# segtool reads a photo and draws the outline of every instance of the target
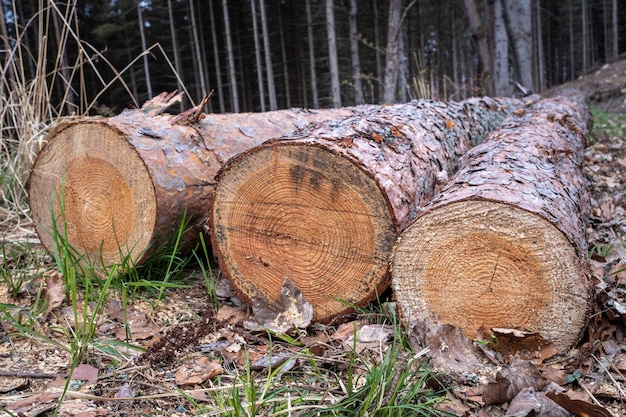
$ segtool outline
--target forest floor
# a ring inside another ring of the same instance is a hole
[[[443,349],[424,351],[414,329],[403,329],[389,314],[391,304],[375,306],[327,325],[314,325],[306,332],[284,336],[246,330],[249,311],[230,295],[224,282],[218,287],[219,307],[215,312],[201,275],[192,269],[185,278],[186,288],[168,289],[166,298],[160,302],[148,292],[125,301],[120,291],[112,291],[102,312],[94,316],[93,337],[71,376],[72,353],[83,346],[77,330],[92,313],[75,312],[49,256],[41,256],[42,270],[34,279],[26,281],[14,297],[8,285],[0,284],[0,415],[36,416],[53,414],[87,417],[102,415],[138,416],[243,415],[417,415],[415,411],[383,409],[387,403],[416,403],[440,396],[446,400],[430,407],[433,415],[502,416],[552,415],[619,416],[626,415],[626,120],[626,59],[603,67],[569,84],[588,93],[596,122],[585,153],[585,174],[590,184],[592,208],[588,237],[595,290],[594,311],[582,341],[568,352],[555,353],[532,334],[519,337],[501,334],[499,348],[469,341],[453,329],[443,327],[428,330]],[[17,270],[21,257],[8,257],[4,248],[3,273]],[[31,315],[40,295],[48,304],[37,316]],[[540,356],[522,361],[524,349],[540,350]],[[446,373],[437,373],[435,364],[447,361]],[[573,414],[547,399],[546,392]],[[407,393],[412,385],[419,390],[410,398]],[[88,310],[97,305],[92,299]]]

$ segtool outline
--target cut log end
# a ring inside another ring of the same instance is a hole
[[[394,292],[407,320],[422,319],[435,314],[439,321],[460,327],[467,337],[474,338],[479,327],[521,328],[541,334],[561,349],[568,348],[577,341],[587,319],[589,294],[586,275],[579,256],[561,231],[542,217],[510,205],[489,201],[469,200],[446,205],[421,216],[403,232],[396,245],[392,263]]]
[[[285,277],[291,279],[302,292],[304,299],[313,305],[314,320],[324,321],[351,309],[339,300],[360,305],[374,298],[377,292],[389,285],[387,256],[391,250],[396,234],[396,225],[386,197],[374,180],[349,160],[319,146],[286,143],[260,147],[232,161],[220,175],[210,216],[213,229],[213,248],[218,257],[222,271],[230,280],[235,290],[247,301],[259,296],[272,303],[277,303]]]
[[[58,132],[55,137],[40,153],[35,167],[30,176],[30,202],[35,224],[43,244],[48,248],[54,248],[53,228],[66,235],[67,242],[89,263],[109,265],[122,262],[122,257],[129,255],[131,260],[139,259],[142,251],[150,242],[156,218],[156,197],[150,176],[144,163],[135,150],[117,130],[103,123],[82,123],[72,125]]]

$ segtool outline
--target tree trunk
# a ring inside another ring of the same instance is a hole
[[[277,104],[273,70],[273,65],[271,55],[270,41],[269,37],[267,17],[266,18],[265,1],[261,0],[259,5],[261,16],[261,22],[263,37],[265,57],[265,63],[268,86],[268,91],[270,110],[275,110],[278,108]]]
[[[494,91],[496,96],[511,96],[512,92],[511,83],[509,77],[509,40],[507,34],[503,13],[503,4],[504,0],[497,0],[493,2],[494,18],[494,48],[493,69],[494,83],[495,89]]]
[[[612,18],[612,26],[611,24],[612,29],[611,34],[612,32],[612,48],[611,59],[615,60],[618,59],[619,53],[619,38],[618,15],[618,9],[617,0],[612,0],[612,10],[611,14]]]
[[[248,303],[258,296],[270,305],[278,301],[285,278],[292,280],[313,307],[314,319],[323,321],[351,309],[339,300],[362,306],[381,292],[389,285],[388,259],[397,234],[432,196],[440,183],[446,182],[448,173],[455,172],[458,158],[503,120],[512,107],[520,105],[517,100],[497,100],[486,98],[448,104],[429,101],[418,101],[402,105],[369,107],[353,117],[310,127],[291,136],[267,142],[232,159],[219,175],[209,219],[214,253],[219,260],[221,273],[230,279],[232,288]]]
[[[174,56],[174,62],[175,66],[176,74],[177,85],[178,91],[183,91],[183,80],[184,72],[182,68],[180,56],[179,46],[177,41],[172,0],[167,0],[168,16],[172,46],[172,52]],[[181,111],[183,111],[183,105],[182,100],[179,105]]]
[[[524,96],[535,88],[533,79],[532,30],[532,13],[531,0],[502,0],[502,10],[504,15],[510,41],[512,48],[518,82],[524,87]]]
[[[350,0],[349,13],[349,23],[350,45],[351,54],[354,89],[354,102],[357,106],[364,103],[361,75],[361,70],[359,53],[357,19],[357,5],[356,0]]]
[[[341,107],[341,93],[339,77],[339,69],[337,52],[335,27],[334,10],[334,0],[326,0],[326,16],[329,60],[331,84],[331,92],[333,103],[333,107]]]
[[[224,91],[222,82],[221,67],[220,50],[217,41],[217,35],[215,25],[215,20],[213,6],[213,2],[209,0],[209,12],[211,31],[211,37],[213,45],[213,56],[214,60],[215,76],[217,80],[217,97],[221,114],[225,112]]]
[[[400,63],[399,55],[401,31],[401,24],[402,0],[390,0],[389,5],[388,27],[386,53],[386,62],[384,78],[384,97],[383,99],[385,103],[396,103],[396,97],[398,78]]]
[[[395,246],[392,262],[393,284],[399,308],[409,322],[435,315],[439,321],[461,327],[467,337],[474,338],[479,327],[520,328],[540,333],[561,349],[568,348],[577,341],[586,323],[590,296],[586,260],[585,221],[589,208],[588,196],[581,168],[588,112],[581,94],[569,91],[559,98],[542,100],[520,116],[508,119],[481,144],[470,151],[460,161],[461,169],[401,234]]]
[[[152,86],[150,74],[148,56],[147,49],[147,45],[145,31],[145,26],[143,20],[143,14],[142,9],[141,2],[137,2],[137,10],[140,36],[141,40],[142,51],[144,51],[143,56],[143,61],[144,71],[146,83],[146,90],[149,98],[153,96],[152,91]]]
[[[291,101],[290,85],[289,76],[289,69],[287,57],[287,53],[284,34],[282,18],[282,6],[279,5],[278,12],[278,16],[279,20],[278,23],[280,40],[281,48],[281,54],[283,71],[283,77],[285,93],[285,108],[292,108]]]
[[[491,74],[492,62],[492,57],[490,51],[488,35],[485,26],[482,22],[478,8],[475,0],[464,0],[464,4],[470,26],[470,30],[475,41],[478,51],[480,66],[480,82],[483,87],[485,94],[490,95],[492,94],[494,88]]]
[[[309,55],[310,74],[313,105],[314,108],[319,108],[319,102],[316,73],[315,64],[314,39],[313,34],[313,21],[312,17],[311,10],[310,0],[306,0],[307,31]]]
[[[134,263],[141,263],[158,244],[167,240],[185,212],[194,227],[184,239],[190,245],[197,241],[200,223],[204,220],[213,192],[215,174],[230,157],[268,139],[278,137],[310,123],[353,115],[354,109],[319,110],[315,111],[287,110],[264,113],[224,114],[207,114],[197,123],[192,116],[160,114],[164,108],[179,101],[180,95],[174,97],[162,95],[144,104],[141,110],[128,110],[111,119],[91,118],[63,126],[49,135],[49,142],[39,154],[30,177],[30,202],[32,214],[41,242],[51,251],[55,247],[50,233],[55,220],[62,231],[63,216],[67,227],[68,241],[88,261],[103,267],[120,262],[126,253]],[[55,218],[50,217],[54,206]]]
[[[265,100],[265,87],[263,77],[263,72],[261,56],[261,52],[258,31],[257,25],[256,6],[256,0],[251,0],[251,10],[253,26],[253,35],[255,50],[255,56],[257,75],[259,93],[261,110],[264,113],[266,109]]]
[[[222,0],[222,4],[224,20],[225,33],[224,35],[226,39],[226,50],[228,62],[228,76],[230,87],[230,93],[231,107],[232,111],[236,113],[239,112],[239,100],[237,84],[237,80],[234,59],[234,53],[231,34],[228,7],[228,0]]]

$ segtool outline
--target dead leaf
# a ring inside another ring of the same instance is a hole
[[[98,379],[98,375],[99,371],[98,369],[90,365],[86,364],[82,364],[77,366],[72,374],[71,379],[75,379],[84,380],[90,382],[94,382]]]
[[[350,348],[354,347],[356,352],[361,352],[368,348],[378,350],[380,346],[386,343],[393,337],[394,331],[392,326],[381,324],[373,324],[371,325],[363,325],[356,333],[356,343],[354,333],[345,340],[345,344]]]
[[[221,305],[218,310],[216,314],[216,319],[222,321],[226,322],[233,325],[241,324],[244,320],[248,318],[248,313],[246,305],[236,306],[225,305]]]
[[[199,385],[212,378],[223,373],[223,368],[218,360],[211,361],[207,356],[200,356],[194,360],[184,364],[176,371],[175,378],[176,384],[180,386],[189,385]]]
[[[354,335],[363,325],[361,322],[355,321],[350,322],[342,323],[337,329],[331,336],[331,340],[340,340],[345,341]]]
[[[453,129],[455,127],[455,123],[450,119],[446,119],[445,124],[446,122],[446,127],[449,129]]]
[[[111,300],[107,309],[107,313],[108,317],[122,324],[127,323],[132,341],[144,340],[151,338],[156,335],[161,331],[161,327],[156,325],[146,314],[133,308],[132,305],[126,305],[125,312],[118,300]],[[115,337],[119,340],[127,340],[126,326],[122,326],[115,331]]]
[[[14,403],[7,405],[6,408],[18,415],[38,415],[53,408],[57,405],[56,403],[61,393],[41,393],[39,394],[35,394],[29,397],[20,400]]]
[[[478,339],[489,341],[485,346],[501,354],[505,363],[510,363],[517,359],[527,360],[539,365],[546,359],[553,356],[558,353],[556,346],[551,342],[547,341],[539,334],[516,329],[494,328],[488,331],[481,327],[478,333]]]
[[[304,299],[301,292],[290,279],[286,278],[281,289],[281,295],[276,307],[271,306],[263,299],[259,297],[254,297],[252,307],[254,319],[259,323],[262,328],[268,329],[277,333],[285,333],[291,330],[295,327],[300,328],[306,328],[310,323],[313,316],[313,309],[310,303]]]
[[[55,271],[45,278],[46,290],[45,288],[44,299],[47,304],[47,306],[43,314],[44,318],[55,308],[61,305],[65,298],[65,290],[64,285],[62,280],[62,276],[59,272]]]
[[[136,393],[136,389],[132,388],[130,384],[131,383],[125,382],[114,395],[114,398],[131,398],[135,397]]]
[[[539,391],[547,385],[547,381],[542,377],[538,369],[532,363],[525,361],[519,360],[510,365],[503,367],[501,371],[496,374],[496,380],[489,383],[485,388],[483,395],[483,400],[486,405],[493,404],[503,404],[509,402],[525,388],[531,388],[534,390]]]
[[[546,396],[577,417],[613,417],[611,413],[604,408],[600,406],[583,401],[570,399],[567,395],[553,391],[548,391]]]
[[[512,400],[505,415],[507,417],[570,417],[569,413],[553,403],[543,392],[538,392],[530,388],[525,388]]]
[[[484,371],[486,367],[478,350],[470,340],[464,336],[460,328],[447,324],[442,324],[430,319],[417,320],[410,335],[411,341],[414,346],[414,351],[419,351],[425,348],[429,349],[428,355],[431,359],[431,364],[434,369],[439,372],[450,373],[466,376]]]

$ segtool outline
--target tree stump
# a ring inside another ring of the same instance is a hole
[[[352,305],[365,305],[389,285],[389,256],[399,230],[410,221],[456,168],[459,157],[497,125],[515,108],[522,106],[519,101],[483,98],[457,103],[418,101],[407,104],[372,108],[353,117],[316,125],[251,149],[230,160],[219,174],[209,218],[214,253],[219,261],[221,271],[241,298],[250,304],[256,297],[276,307],[284,280],[289,278],[313,307],[313,320],[324,321],[350,310]]]
[[[581,94],[571,91],[557,98],[542,100],[520,115],[509,118],[480,145],[472,149],[461,159],[459,171],[401,234],[395,246],[392,262],[392,281],[399,308],[408,322],[434,317],[441,322],[461,327],[467,337],[474,338],[479,327],[520,328],[540,333],[562,350],[577,342],[586,322],[590,298],[585,234],[589,200],[581,168],[589,114]]]
[[[201,114],[198,109],[179,115],[162,114],[165,109],[180,100],[181,95],[163,94],[146,103],[140,110],[127,110],[113,118],[85,118],[73,123],[63,124],[49,135],[49,142],[40,152],[30,175],[29,190],[32,214],[41,243],[50,250],[55,249],[52,234],[54,222],[59,231],[67,234],[66,239],[86,263],[103,267],[122,262],[127,255],[131,264],[139,264],[174,235],[184,213],[192,226],[182,240],[189,246],[198,241],[199,225],[204,221],[212,197],[215,175],[227,159],[244,150],[314,122],[348,116],[358,112],[357,108],[307,111],[298,109],[259,113],[225,114]]]

